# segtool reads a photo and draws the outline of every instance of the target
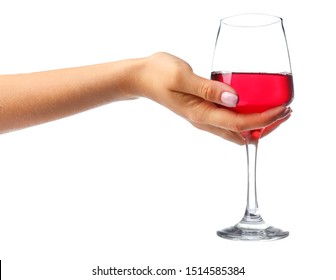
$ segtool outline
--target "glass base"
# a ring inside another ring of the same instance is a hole
[[[267,225],[260,216],[252,221],[249,217],[248,221],[245,216],[242,221],[234,226],[216,232],[219,237],[220,237],[232,240],[256,241],[266,241],[282,239],[288,236],[289,232]]]
[[[289,233],[288,231],[283,231],[280,229],[273,227],[269,227],[264,230],[242,230],[235,226],[229,228],[227,228],[220,231],[217,231],[217,235],[220,237],[233,240],[258,241],[276,240],[281,239],[286,237],[290,234]]]

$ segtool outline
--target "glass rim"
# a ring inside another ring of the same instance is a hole
[[[221,19],[220,21],[221,25],[225,25],[231,27],[260,27],[272,25],[278,23],[282,23],[282,18],[277,16],[272,15],[263,13],[241,13],[243,14],[238,14],[226,17]]]

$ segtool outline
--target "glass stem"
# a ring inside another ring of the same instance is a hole
[[[253,138],[253,133],[249,132],[246,138],[246,143],[247,165],[247,203],[245,213],[242,222],[251,223],[264,223],[262,218],[259,213],[257,197],[256,177],[257,157],[258,142],[259,138]]]

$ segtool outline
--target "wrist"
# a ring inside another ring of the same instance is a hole
[[[145,74],[145,70],[147,66],[147,58],[138,58],[134,59],[131,59],[120,61],[116,67],[120,70],[120,74],[118,78],[120,91],[121,91],[125,98],[123,99],[134,99],[140,97],[144,97],[146,91],[145,87],[146,83],[145,82],[146,78],[144,78]]]

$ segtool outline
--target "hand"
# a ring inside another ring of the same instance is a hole
[[[158,53],[146,58],[146,65],[140,80],[140,90],[142,95],[159,103],[183,117],[196,127],[219,136],[225,139],[241,145],[245,144],[245,140],[241,132],[262,127],[266,127],[263,136],[267,135],[290,117],[291,110],[284,106],[280,106],[261,113],[251,114],[240,114],[224,107],[234,107],[238,99],[235,90],[228,85],[220,82],[214,81],[200,77],[194,74],[192,68],[184,61],[176,57],[166,53]]]

